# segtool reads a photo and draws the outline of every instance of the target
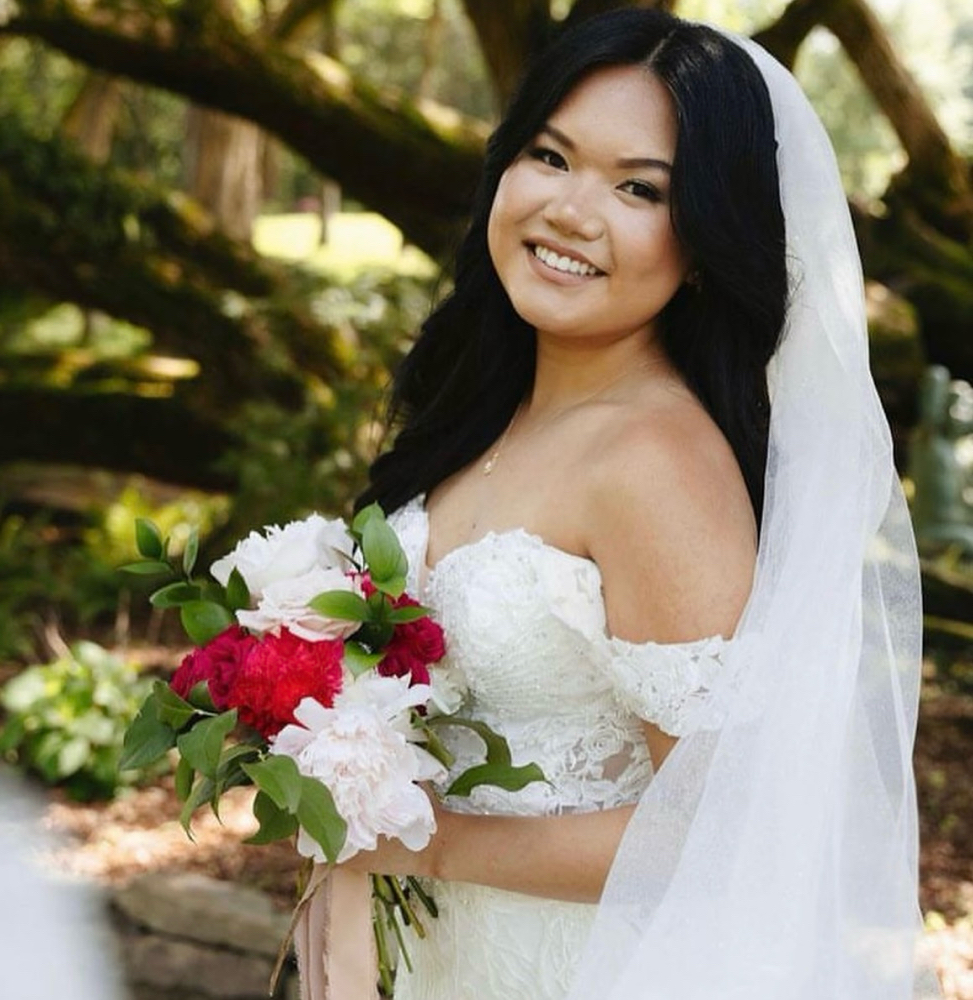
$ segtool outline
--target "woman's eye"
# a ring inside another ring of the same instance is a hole
[[[620,189],[639,198],[653,202],[660,202],[664,200],[662,192],[655,186],[647,182],[638,180],[629,180],[621,185]]]
[[[563,156],[555,150],[546,147],[536,146],[529,149],[529,156],[534,159],[548,166],[558,169],[564,169],[567,165]]]

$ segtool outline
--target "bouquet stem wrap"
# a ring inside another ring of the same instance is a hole
[[[302,1000],[378,1000],[377,979],[377,957],[372,929],[371,886],[368,875],[316,863],[307,888],[299,905],[294,935],[300,978]]]

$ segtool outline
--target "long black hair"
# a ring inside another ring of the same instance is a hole
[[[762,513],[769,416],[765,367],[776,346],[785,318],[787,291],[784,222],[779,197],[773,113],[763,77],[743,49],[717,32],[656,10],[624,9],[594,17],[566,30],[530,69],[488,145],[483,173],[473,204],[470,226],[457,254],[453,292],[433,311],[394,379],[390,411],[399,428],[392,449],[377,459],[359,505],[377,500],[388,512],[433,487],[483,453],[504,429],[534,382],[535,333],[514,309],[494,269],[487,246],[487,222],[501,175],[536,135],[572,89],[597,68],[642,64],[669,89],[677,115],[677,139],[670,186],[674,228],[696,274],[692,285],[682,285],[658,317],[657,328],[666,353],[727,438],[739,463],[758,522]]]

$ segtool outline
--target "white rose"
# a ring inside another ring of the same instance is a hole
[[[272,740],[271,752],[293,757],[301,773],[321,780],[331,791],[338,811],[347,823],[347,837],[337,861],[345,861],[361,850],[375,849],[378,836],[397,837],[412,851],[424,848],[437,827],[430,800],[417,781],[444,780],[446,769],[422,748],[411,742],[408,711],[411,706],[425,703],[431,692],[425,685],[409,686],[408,679],[365,674],[345,689],[336,699],[334,708],[325,708],[312,699],[304,699],[294,713],[301,725],[288,725]],[[301,828],[297,848],[302,855],[326,861],[320,846]]]
[[[254,531],[239,542],[232,552],[215,562],[210,573],[225,587],[234,568],[240,571],[252,596],[258,600],[267,586],[275,582],[302,576],[315,567],[347,570],[353,568],[350,558],[354,544],[343,522],[338,519],[327,520],[316,513],[302,520],[290,522],[282,527],[271,525],[262,529],[265,534]]]
[[[309,607],[309,602],[324,591],[341,590],[363,595],[358,579],[347,576],[342,570],[315,568],[300,576],[268,583],[264,588],[256,609],[238,611],[236,616],[241,626],[260,633],[279,630],[283,626],[294,634],[309,641],[347,638],[360,627],[360,622],[340,620],[326,617]]]

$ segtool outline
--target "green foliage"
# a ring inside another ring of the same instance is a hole
[[[124,735],[147,691],[149,682],[139,676],[137,668],[92,642],[79,642],[64,656],[50,664],[29,667],[6,684],[0,698],[7,715],[0,737],[0,750],[7,759],[40,776],[48,784],[64,786],[73,797],[84,800],[112,797],[121,779],[118,768]]]
[[[239,480],[227,534],[240,535],[255,524],[282,523],[309,511],[346,512],[366,482],[367,468],[379,449],[378,420],[387,388],[388,374],[405,352],[429,308],[435,279],[378,268],[363,271],[351,280],[337,281],[314,297],[314,308],[318,318],[339,330],[347,355],[348,378],[331,385],[311,381],[311,401],[300,411],[288,411],[269,403],[245,404],[230,427],[242,444],[226,456],[222,465]]]

